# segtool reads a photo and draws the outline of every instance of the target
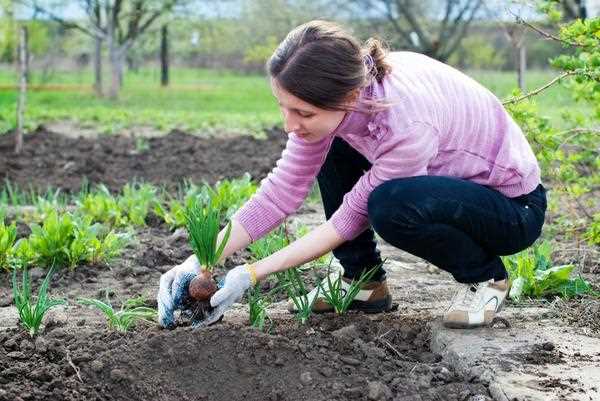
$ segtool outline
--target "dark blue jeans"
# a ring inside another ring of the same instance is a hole
[[[432,176],[420,176],[388,180],[374,189],[368,200],[368,215],[371,227],[353,240],[345,242],[332,252],[345,269],[344,275],[349,278],[358,277],[365,270],[382,262],[375,240],[374,231],[390,244],[421,258],[452,274],[459,283],[471,283],[506,278],[507,274],[499,255],[513,254],[528,247],[540,236],[546,209],[546,191],[541,184],[531,193],[510,199],[494,189],[465,180],[450,177]],[[335,139],[318,177],[318,181],[327,220],[339,208],[345,195],[371,166],[367,159],[340,138]],[[385,272],[382,268],[375,276],[376,281],[385,279]]]

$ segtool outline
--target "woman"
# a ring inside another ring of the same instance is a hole
[[[215,322],[249,287],[269,274],[303,264],[332,250],[344,268],[342,286],[381,262],[374,237],[376,231],[384,240],[451,273],[460,286],[443,319],[447,327],[470,328],[488,324],[501,307],[509,289],[507,273],[498,255],[513,254],[531,245],[540,235],[546,208],[546,192],[540,182],[540,168],[522,132],[492,93],[455,69],[418,53],[404,52],[386,54],[378,40],[369,39],[364,47],[341,27],[325,21],[311,21],[292,30],[267,62],[273,93],[280,105],[289,139],[278,165],[262,182],[258,192],[233,216],[231,233],[223,258],[267,234],[301,206],[316,176],[320,188],[327,222],[278,252],[254,264],[238,266],[227,273],[223,287],[210,299],[215,311],[203,324]],[[190,279],[200,271],[195,256],[161,276],[158,298],[160,324],[168,328],[173,325],[173,310],[180,307]],[[364,286],[350,308],[374,312],[388,311],[392,302],[381,266]],[[313,309],[318,312],[332,310],[323,298],[316,298]]]

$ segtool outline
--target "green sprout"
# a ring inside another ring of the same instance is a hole
[[[194,202],[186,211],[186,226],[189,236],[191,246],[200,263],[207,271],[212,271],[214,267],[219,261],[231,232],[231,222],[228,223],[226,231],[221,243],[217,245],[218,236],[220,229],[221,214],[219,210],[213,207],[212,202],[203,203],[201,202]]]
[[[270,299],[269,295],[263,295],[260,288],[260,284],[256,284],[253,288],[252,286],[248,291],[249,317],[251,326],[255,327],[262,331],[263,331],[267,320],[271,323],[272,322],[269,316],[268,316],[266,308],[270,303]],[[271,290],[270,294],[274,290]]]
[[[312,307],[319,294],[320,288],[320,282],[317,286],[317,292],[312,300],[309,300],[308,296],[308,292],[303,281],[298,268],[294,267],[285,271],[276,273],[277,278],[286,290],[289,298],[291,299],[294,304],[297,311],[294,316],[302,324],[306,323],[312,313]]]
[[[49,299],[47,293],[50,279],[54,272],[51,268],[42,283],[38,291],[37,300],[33,304],[30,276],[26,268],[22,273],[22,284],[20,288],[17,279],[17,269],[13,269],[12,286],[14,301],[18,312],[21,325],[27,329],[32,337],[37,334],[44,316],[48,310],[59,305],[67,303],[61,299]]]
[[[142,307],[137,299],[127,300],[117,312],[113,307],[107,297],[106,302],[96,299],[84,298],[80,298],[77,302],[83,305],[93,306],[101,311],[105,316],[108,322],[108,326],[122,332],[126,332],[130,330],[137,321],[151,322],[155,321],[157,313],[155,309],[143,306]]]
[[[335,312],[340,315],[346,313],[351,304],[354,300],[361,289],[361,287],[364,283],[369,282],[375,273],[384,263],[380,263],[369,270],[363,272],[357,280],[352,280],[348,289],[343,288],[342,283],[342,274],[338,274],[336,278],[332,280],[332,274],[328,274],[326,283],[328,288],[323,290],[323,295],[328,303],[333,306]]]

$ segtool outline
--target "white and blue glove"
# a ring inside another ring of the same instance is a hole
[[[210,304],[215,309],[203,320],[194,324],[194,327],[205,327],[219,320],[223,315],[233,304],[241,299],[246,290],[257,282],[255,269],[253,265],[240,265],[230,270],[225,277],[223,286],[211,297]]]
[[[196,256],[192,255],[186,259],[183,263],[174,267],[167,272],[161,275],[159,289],[157,296],[158,312],[158,321],[161,326],[167,328],[172,328],[175,326],[174,311],[182,308],[184,300],[189,296],[188,287],[190,282],[195,276],[199,274],[201,267]]]

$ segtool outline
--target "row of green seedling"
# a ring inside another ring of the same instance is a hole
[[[92,222],[102,223],[110,227],[145,226],[149,213],[154,213],[172,228],[185,227],[185,212],[196,202],[205,203],[210,200],[220,211],[223,219],[227,219],[255,193],[256,185],[251,179],[250,175],[246,173],[241,178],[219,181],[213,186],[206,183],[199,185],[186,181],[177,191],[175,196],[150,184],[126,184],[119,194],[113,194],[103,185],[99,185],[92,191],[86,186],[82,191],[69,197],[56,190],[43,194],[32,191],[28,192],[19,191],[6,182],[0,197],[0,209],[4,206],[36,206],[31,210],[24,211],[17,217],[26,222],[41,222],[52,210],[66,210],[70,204],[74,205],[78,213],[90,216]]]
[[[22,277],[20,285],[17,279],[17,270],[13,270],[12,281],[12,288],[15,306],[18,312],[20,325],[27,330],[30,336],[34,336],[38,333],[45,314],[54,307],[68,303],[65,299],[53,299],[48,297],[48,288],[55,269],[51,268],[40,286],[35,301],[33,296],[29,271],[25,268],[22,272]],[[108,299],[108,294],[106,302],[97,299],[81,298],[76,301],[80,304],[93,306],[98,309],[105,315],[109,328],[124,332],[130,330],[138,321],[152,322],[156,321],[156,310],[143,305],[143,301],[139,299],[131,299],[122,304],[121,310],[115,310]]]
[[[251,179],[250,175],[247,173],[240,178],[236,179],[219,181],[213,186],[206,184],[199,185],[186,181],[178,190],[175,196],[164,194],[164,202],[157,202],[154,206],[154,213],[163,219],[168,226],[173,229],[186,226],[186,211],[190,209],[195,203],[206,204],[210,202],[219,212],[223,222],[231,217],[235,211],[241,207],[256,191],[256,185]]]
[[[55,211],[49,211],[41,224],[30,223],[31,234],[27,237],[16,240],[17,234],[15,222],[7,226],[1,218],[0,225],[0,268],[7,270],[14,268],[21,268],[29,266],[35,266],[48,268],[63,267],[73,268],[82,263],[97,263],[106,262],[119,255],[125,245],[129,242],[131,235],[127,233],[118,233],[99,223],[92,223],[90,216],[78,216],[67,212],[60,214]]]

